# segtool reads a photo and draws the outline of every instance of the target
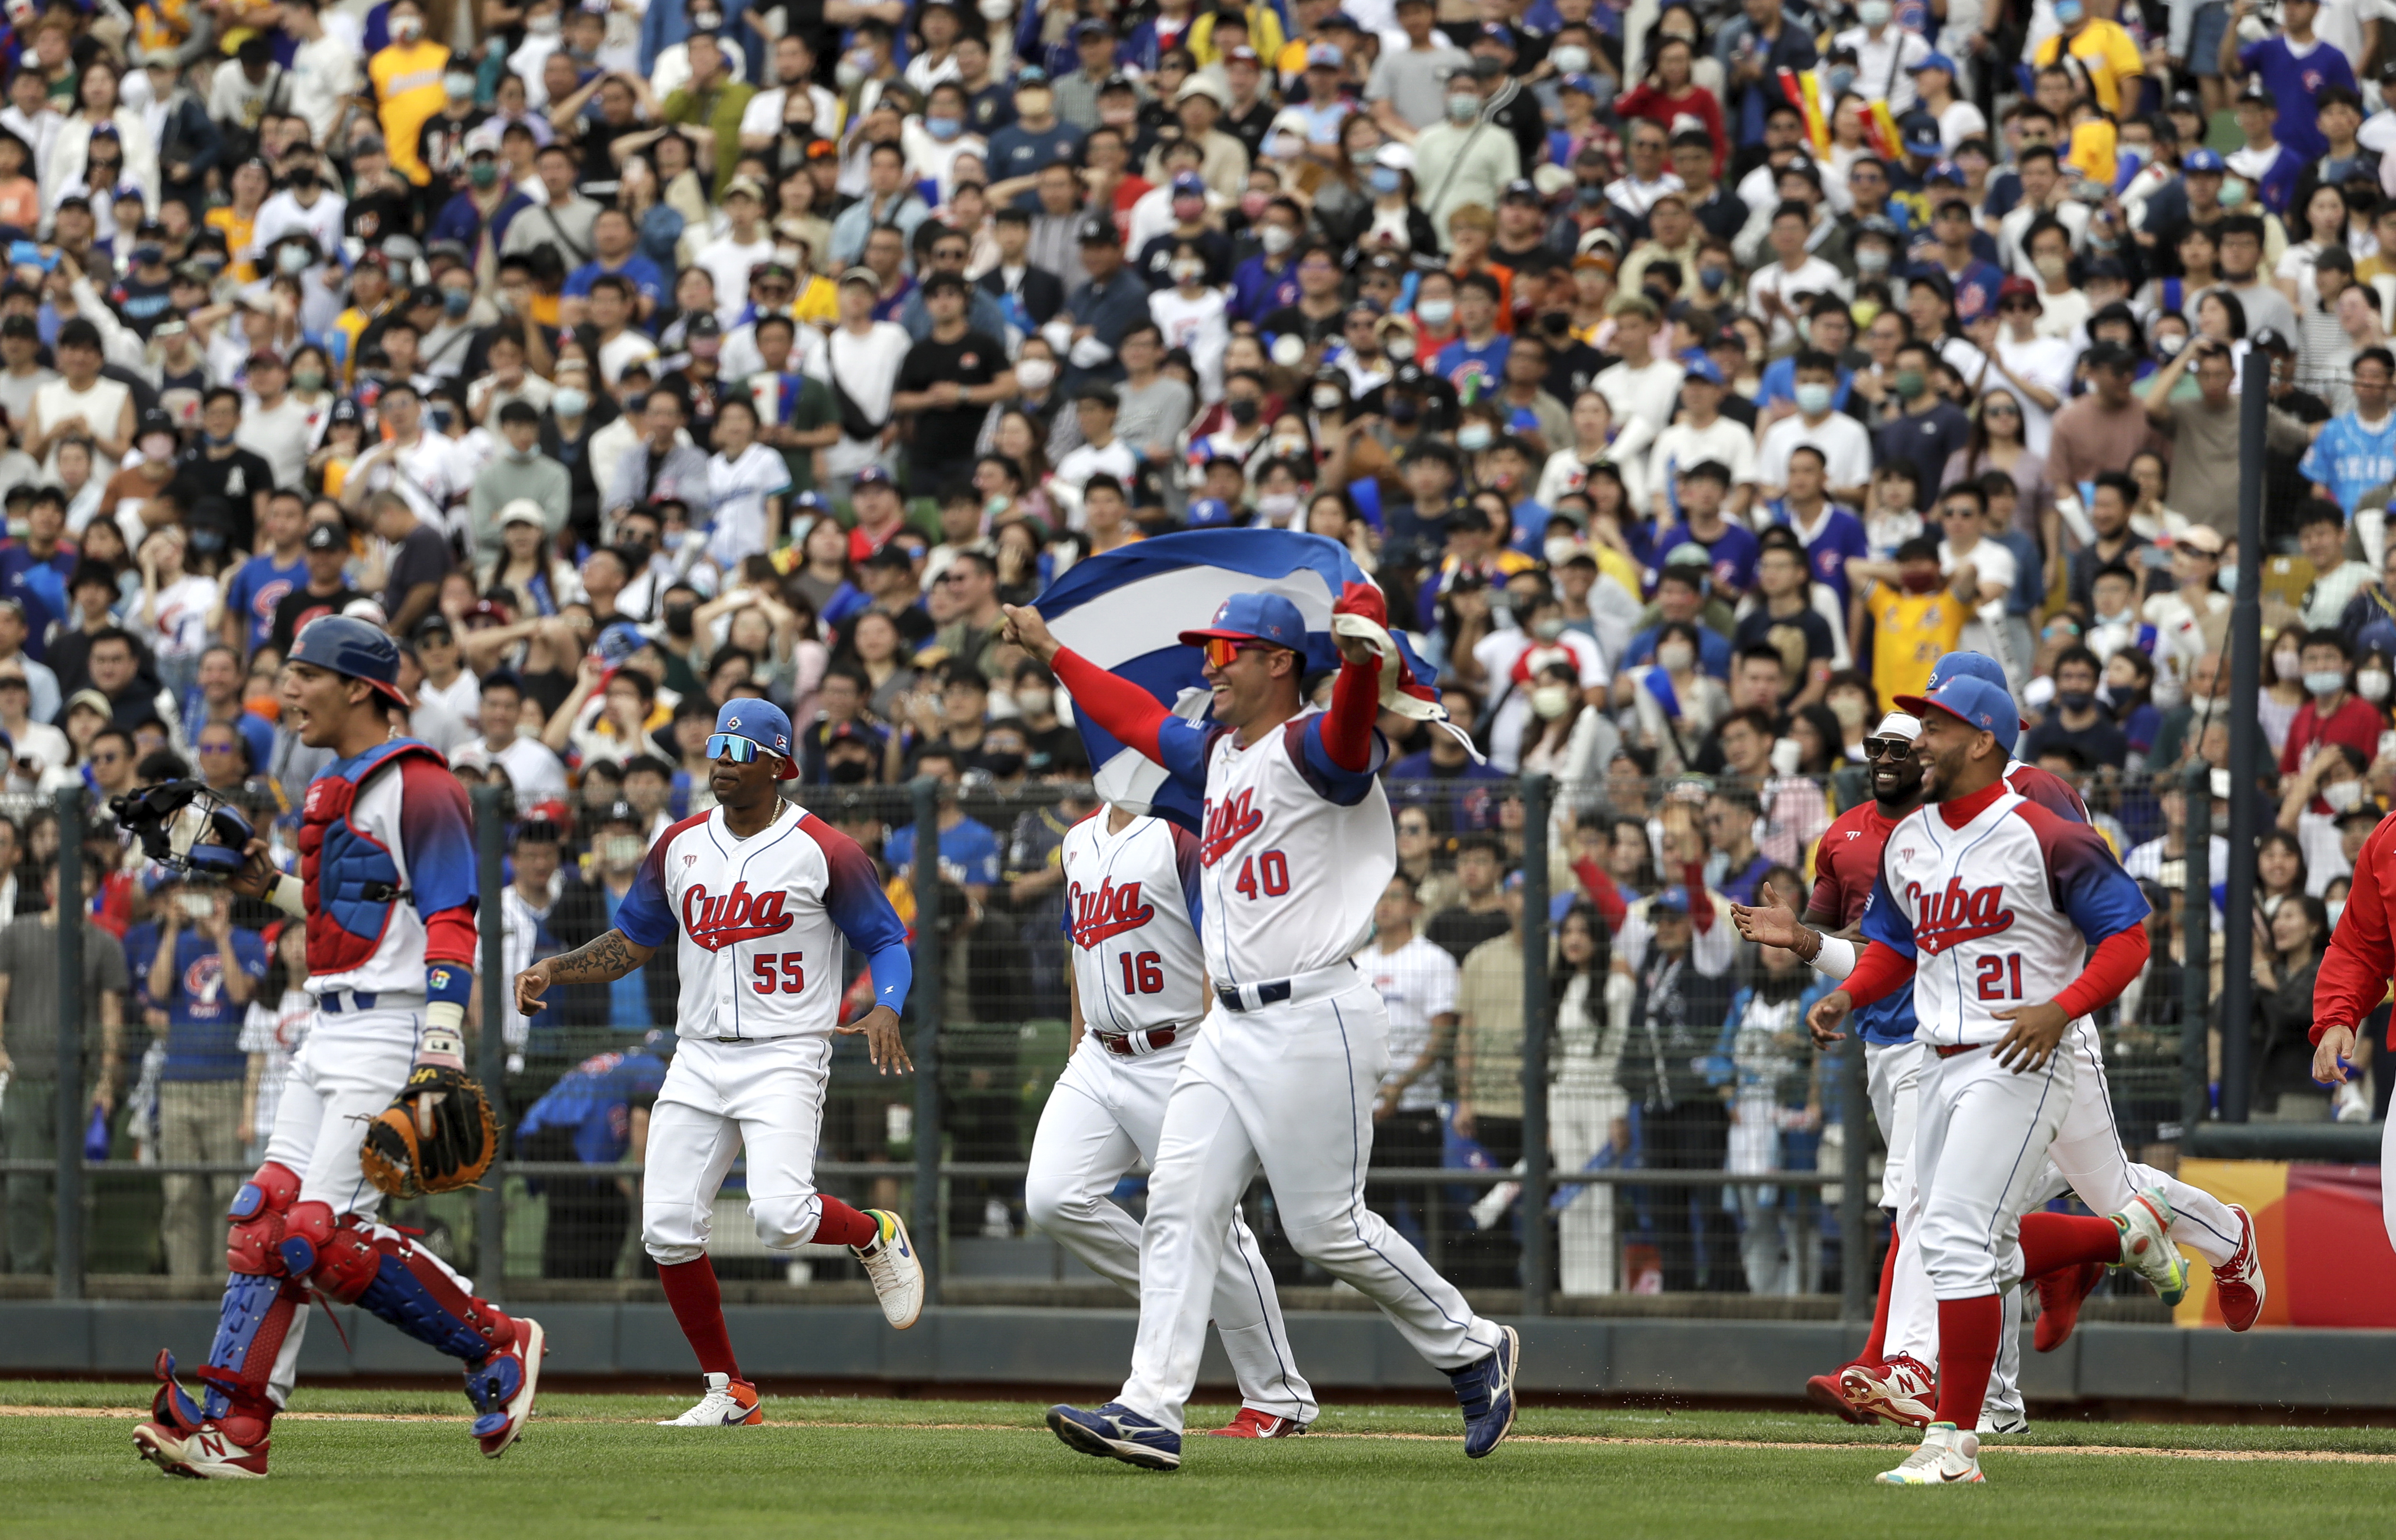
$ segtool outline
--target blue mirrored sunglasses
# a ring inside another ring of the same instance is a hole
[[[765,751],[752,739],[733,734],[718,733],[710,736],[706,743],[706,756],[712,761],[728,757],[736,763],[750,763]]]

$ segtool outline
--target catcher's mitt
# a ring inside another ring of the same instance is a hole
[[[419,1064],[391,1105],[369,1123],[359,1153],[365,1175],[381,1193],[403,1200],[474,1186],[490,1167],[497,1152],[499,1129],[481,1084],[453,1068]]]

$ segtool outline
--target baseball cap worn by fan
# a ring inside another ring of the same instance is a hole
[[[1308,629],[1295,603],[1278,594],[1256,592],[1234,594],[1218,606],[1208,627],[1180,632],[1178,639],[1183,645],[1203,646],[1208,640],[1261,641],[1291,651],[1305,651]]]
[[[776,778],[793,779],[799,772],[792,751],[792,735],[789,718],[779,707],[757,697],[735,697],[721,708],[715,724],[715,734],[745,738],[779,759]]]
[[[1937,690],[1921,696],[1897,696],[1893,704],[1920,718],[1935,710],[1960,720],[1969,727],[1992,734],[2009,755],[2019,737],[2019,718],[2011,696],[2004,688],[1975,676],[1957,674],[1943,682]]]

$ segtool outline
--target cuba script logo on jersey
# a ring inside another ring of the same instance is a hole
[[[791,930],[795,917],[784,911],[786,894],[779,890],[752,895],[744,881],[736,883],[730,893],[712,897],[702,884],[695,884],[686,890],[683,902],[683,922],[692,941],[712,951]]]
[[[1202,862],[1209,866],[1215,864],[1248,835],[1261,827],[1263,816],[1253,807],[1253,790],[1242,790],[1237,795],[1220,803],[1209,801],[1206,806],[1205,826],[1200,851]]]
[[[1154,916],[1154,907],[1143,900],[1140,882],[1134,881],[1119,885],[1109,878],[1095,892],[1072,883],[1068,893],[1073,914],[1072,936],[1076,946],[1085,949],[1094,949],[1111,937],[1144,927]]]
[[[2002,883],[1967,890],[1957,877],[1951,877],[1944,890],[1925,893],[1917,883],[1908,884],[1908,897],[1918,909],[1914,928],[1917,949],[1929,955],[2006,931],[2013,924],[2014,915],[2004,907]]]

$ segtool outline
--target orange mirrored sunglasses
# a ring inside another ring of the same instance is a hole
[[[1229,669],[1242,650],[1261,645],[1256,642],[1218,637],[1206,639],[1204,645],[1204,655],[1208,664],[1218,670]]]

